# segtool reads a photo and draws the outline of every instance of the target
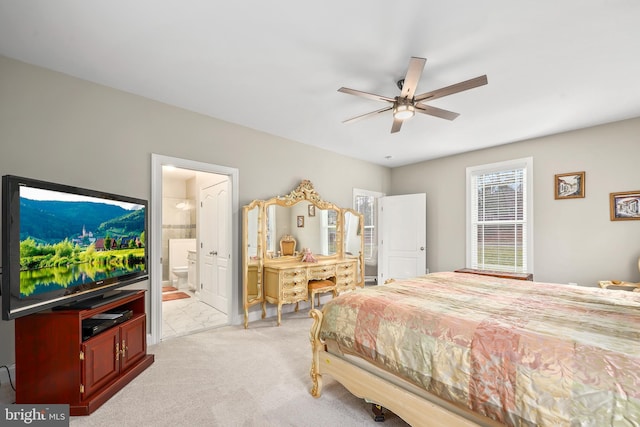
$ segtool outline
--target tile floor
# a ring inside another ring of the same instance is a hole
[[[163,319],[162,330],[162,340],[224,325],[228,324],[228,316],[199,300],[191,290],[180,289],[184,292],[190,295],[190,298],[167,301],[162,303],[162,315]]]

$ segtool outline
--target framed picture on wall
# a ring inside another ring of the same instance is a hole
[[[554,183],[555,199],[557,200],[577,198],[585,198],[585,171],[580,172],[576,172],[560,174],[556,174],[554,177]]]
[[[304,217],[303,215],[299,215],[298,217],[297,215],[297,227],[301,228],[304,227]]]
[[[612,221],[629,220],[640,220],[640,190],[636,191],[611,193],[610,194],[610,216]]]
[[[308,216],[310,217],[314,217],[315,215],[315,205],[311,204],[309,204],[308,207]]]

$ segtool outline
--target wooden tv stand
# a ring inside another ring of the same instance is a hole
[[[16,350],[16,404],[70,404],[70,416],[87,415],[93,412],[128,383],[153,363],[154,355],[147,354],[146,334],[145,291],[141,290],[92,309],[65,310],[47,311],[17,318],[15,322]],[[114,326],[86,340],[82,341],[82,320],[113,309],[132,309],[133,315],[129,320]]]

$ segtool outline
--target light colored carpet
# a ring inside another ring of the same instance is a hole
[[[274,318],[251,322],[247,331],[241,326],[230,326],[170,339],[149,348],[149,352],[155,354],[155,363],[90,416],[71,418],[70,425],[75,427],[88,426],[277,426],[367,426],[394,427],[408,425],[395,415],[389,412],[384,423],[376,423],[371,413],[371,405],[357,398],[330,377],[325,376],[322,396],[316,399],[310,395],[311,380],[309,376],[311,354],[308,336],[312,321],[306,312],[284,314],[282,325],[278,328]]]

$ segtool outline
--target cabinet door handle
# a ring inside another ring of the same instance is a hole
[[[126,352],[128,351],[128,346],[127,348],[126,343],[124,339],[122,341],[121,351],[123,360],[126,356]]]
[[[120,343],[116,342],[115,347],[115,361],[118,362],[119,360],[120,353],[119,344]]]

